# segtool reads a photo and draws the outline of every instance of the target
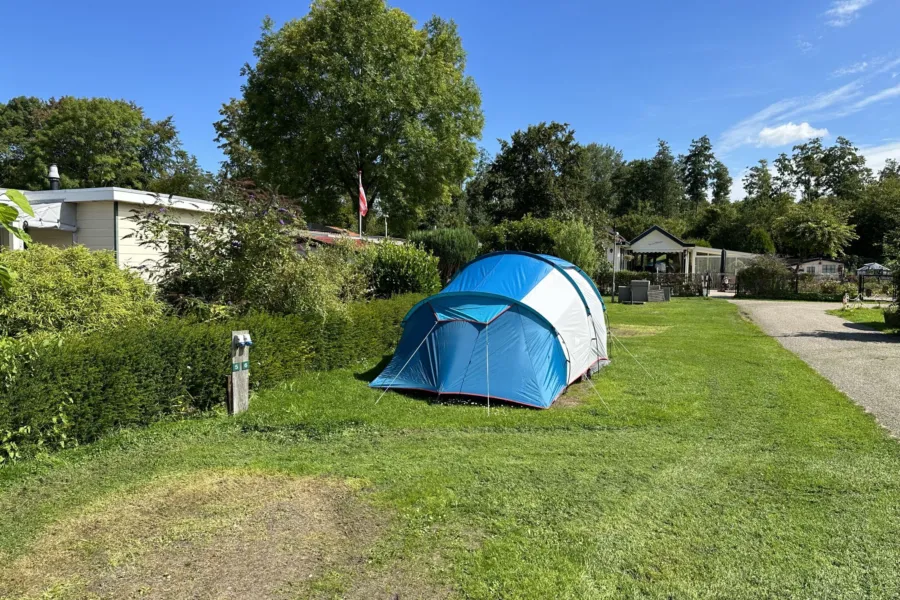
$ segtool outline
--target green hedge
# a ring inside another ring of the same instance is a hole
[[[224,402],[230,365],[230,332],[235,329],[249,329],[254,340],[251,356],[251,384],[256,389],[295,377],[302,370],[326,370],[373,362],[392,351],[400,335],[402,318],[421,295],[407,295],[385,300],[351,304],[346,312],[323,321],[317,317],[250,315],[230,323],[200,324],[174,318],[163,319],[153,324],[127,327],[94,335],[65,337],[63,342],[6,342],[0,394],[0,459],[41,445],[52,448],[91,441],[112,430],[123,427],[146,424],[165,416],[207,410]]]

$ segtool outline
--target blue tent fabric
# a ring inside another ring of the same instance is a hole
[[[502,252],[479,257],[461,270],[445,289],[415,305],[405,317],[403,334],[391,362],[370,385],[377,388],[420,390],[439,394],[484,396],[547,409],[566,388],[570,371],[567,356],[568,352],[553,324],[535,309],[521,301],[553,271],[576,267],[560,259],[516,252]],[[586,301],[582,309],[589,311]]]

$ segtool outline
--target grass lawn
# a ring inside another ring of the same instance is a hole
[[[435,403],[432,398],[389,393],[376,405],[378,393],[366,387],[367,370],[307,374],[286,385],[254,396],[249,413],[235,419],[220,415],[121,432],[97,443],[0,470],[0,597],[188,597],[204,591],[217,597],[410,598],[897,598],[900,591],[900,446],[845,396],[722,301],[699,298],[639,306],[611,305],[609,318],[625,344],[650,373],[615,345],[611,365],[594,378],[596,389],[581,383],[547,411],[469,403]]]
[[[840,309],[827,311],[828,314],[834,315],[855,323],[860,323],[882,332],[896,334],[900,334],[900,329],[888,327],[884,321],[883,308],[860,308],[845,310]]]

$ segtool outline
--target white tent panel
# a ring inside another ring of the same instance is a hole
[[[591,344],[593,329],[581,298],[568,279],[559,270],[553,270],[542,280],[522,299],[522,303],[530,307],[547,319],[555,328],[564,342],[569,363],[568,384],[572,382],[588,369],[595,359]]]
[[[595,355],[592,361],[608,359],[606,322],[604,315],[604,308],[602,302],[598,296],[593,285],[589,282],[583,273],[575,269],[568,269],[567,271],[578,286],[582,294],[586,300],[591,311],[591,316],[596,334],[596,345],[594,348]]]

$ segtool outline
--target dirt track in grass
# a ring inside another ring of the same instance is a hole
[[[367,553],[384,530],[387,520],[360,501],[346,484],[329,479],[215,472],[205,472],[169,478],[135,491],[102,499],[76,515],[58,522],[37,541],[27,554],[0,566],[0,598],[209,598],[226,599],[328,597],[339,591],[343,597],[390,597],[392,582],[365,576]],[[437,597],[439,592],[418,590],[420,596]],[[353,587],[345,590],[344,582],[353,580]]]

